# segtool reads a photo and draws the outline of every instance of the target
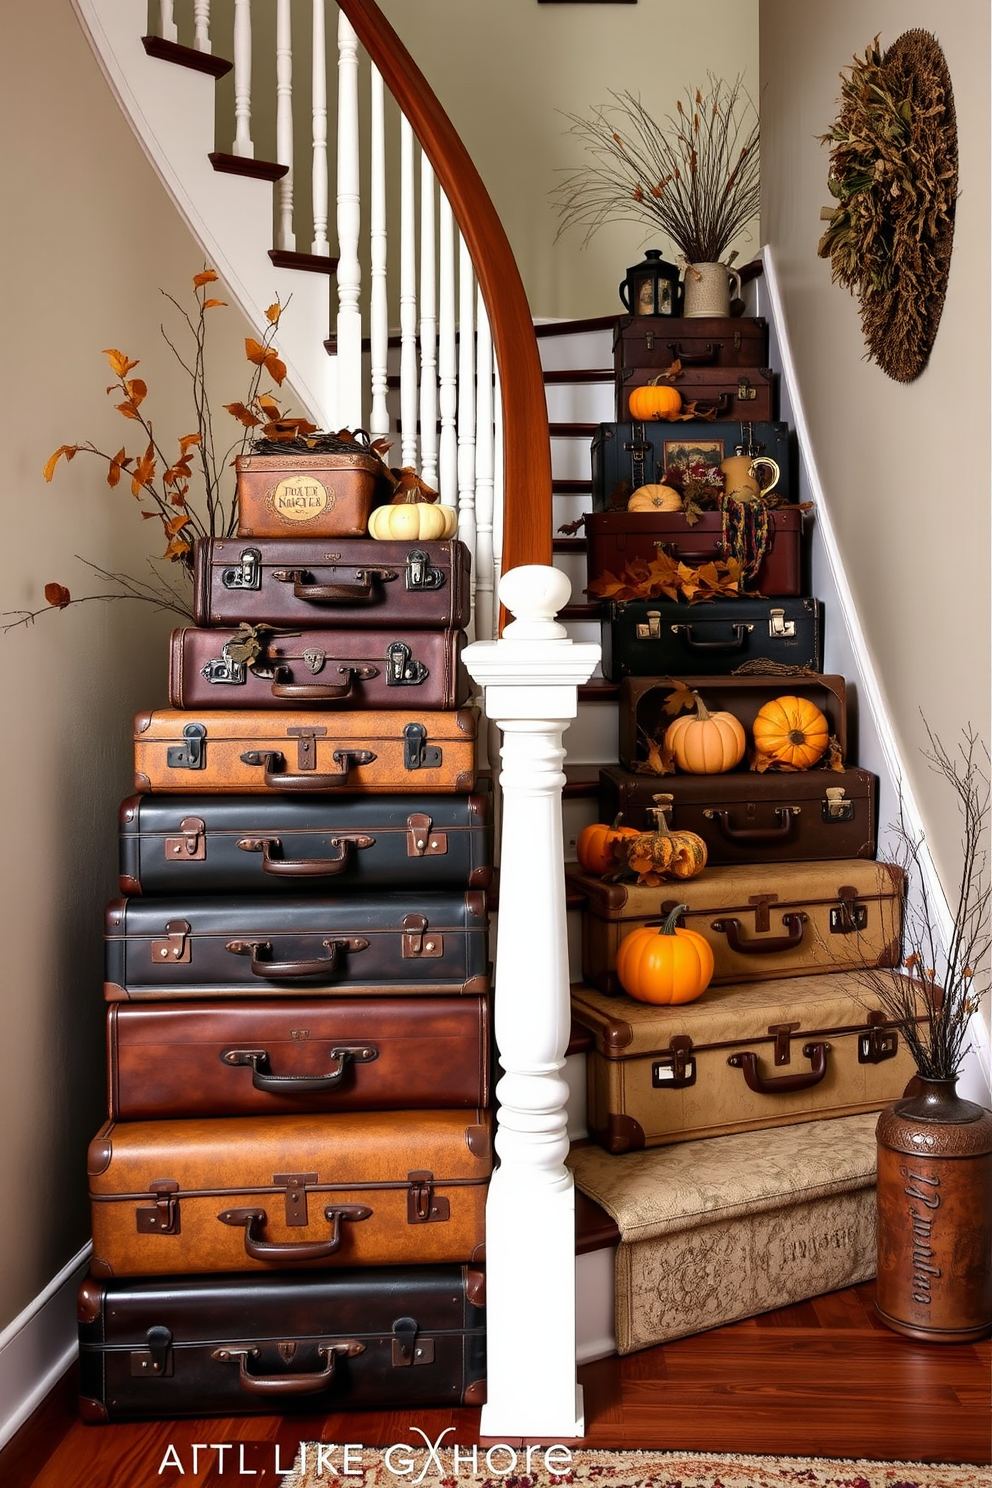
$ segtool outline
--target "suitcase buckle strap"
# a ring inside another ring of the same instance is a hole
[[[694,1085],[696,1081],[696,1065],[692,1050],[692,1038],[686,1035],[675,1035],[670,1040],[668,1053],[652,1063],[652,1088],[657,1089],[681,1089]]]
[[[447,854],[447,832],[432,832],[432,819],[427,813],[412,813],[407,819],[407,857],[418,857]]]
[[[417,913],[410,913],[403,917],[402,958],[437,958],[443,956],[443,936],[436,932],[428,932],[429,923],[427,917]]]
[[[409,1224],[417,1224],[448,1221],[450,1217],[450,1203],[447,1198],[435,1195],[433,1171],[428,1170],[416,1170],[408,1173],[408,1203],[407,1216]]]
[[[259,590],[261,586],[262,567],[261,552],[256,548],[248,548],[241,551],[239,565],[223,568],[221,578],[222,587],[229,590]]]
[[[407,560],[405,582],[408,591],[433,591],[441,588],[444,583],[444,571],[430,563],[430,556],[425,550],[415,549],[409,552]]]
[[[166,937],[151,940],[151,955],[154,964],[189,964],[191,957],[190,924],[183,920],[167,921],[165,927]]]
[[[155,1199],[154,1207],[136,1209],[136,1229],[138,1234],[160,1234],[177,1235],[181,1233],[180,1203],[178,1198],[179,1182],[172,1180],[155,1180],[148,1185],[148,1194]]]
[[[202,819],[192,816],[187,816],[180,821],[179,830],[183,835],[165,838],[165,852],[167,860],[181,859],[191,861],[203,861],[206,856],[206,826]]]
[[[130,1372],[132,1377],[145,1377],[153,1375],[157,1377],[169,1377],[173,1375],[172,1340],[171,1330],[162,1325],[154,1325],[146,1331],[147,1348],[132,1350],[130,1354]]]
[[[434,1363],[434,1339],[425,1339],[418,1343],[417,1336],[419,1329],[416,1320],[410,1317],[401,1317],[394,1321],[392,1327],[392,1367],[404,1367]]]
[[[825,798],[821,803],[821,819],[826,823],[848,822],[854,819],[855,811],[855,804],[853,800],[846,799],[846,792],[844,787],[827,787],[825,791]]]
[[[426,726],[420,723],[410,722],[403,728],[404,752],[404,766],[408,771],[424,768],[438,768],[442,765],[443,753],[440,747],[427,746],[426,741],[428,736]]]
[[[166,753],[167,767],[171,769],[188,769],[203,770],[206,765],[205,753],[207,727],[199,723],[188,723],[183,730],[184,744],[168,746]]]
[[[868,908],[866,903],[858,902],[857,889],[849,885],[841,885],[838,890],[839,903],[830,909],[829,922],[831,933],[843,935],[865,931],[868,923]]]
[[[413,658],[410,646],[402,641],[396,640],[389,644],[386,651],[386,679],[388,687],[419,685],[428,675],[428,668],[424,663]]]
[[[788,1065],[791,1061],[791,1042],[792,1034],[800,1028],[801,1024],[797,1021],[768,1026],[768,1033],[774,1038],[774,1053],[773,1058],[775,1066]]]

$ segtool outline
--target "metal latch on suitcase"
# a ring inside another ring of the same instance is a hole
[[[386,681],[388,687],[418,685],[428,676],[428,668],[424,663],[413,658],[411,648],[404,642],[397,640],[389,644],[386,651]]]
[[[191,961],[191,928],[189,923],[183,920],[166,921],[164,938],[152,939],[151,944],[151,955],[154,963],[187,964]]]
[[[858,1062],[862,1064],[877,1064],[895,1057],[898,1051],[899,1040],[897,1030],[884,1026],[884,1013],[870,1011],[868,1018],[869,1028],[858,1035]]]
[[[434,1339],[426,1339],[417,1342],[418,1326],[416,1320],[410,1317],[401,1317],[394,1321],[392,1327],[393,1340],[391,1360],[393,1367],[406,1367],[424,1364],[433,1364],[435,1355]]]
[[[407,857],[443,855],[447,853],[447,833],[432,831],[432,818],[425,813],[412,813],[407,819]]]
[[[428,1170],[416,1170],[408,1173],[407,1178],[409,1184],[407,1217],[409,1224],[418,1224],[449,1221],[450,1217],[450,1203],[447,1197],[435,1196],[433,1172]]]
[[[652,1087],[656,1089],[682,1089],[694,1085],[696,1080],[696,1066],[694,1057],[691,1055],[692,1043],[691,1037],[678,1035],[671,1038],[669,1045],[669,1054],[652,1062]]]
[[[239,565],[222,569],[221,583],[223,587],[230,590],[259,590],[261,586],[262,564],[260,549],[249,548],[242,551]]]
[[[165,837],[165,853],[167,860],[183,859],[189,861],[203,861],[206,856],[206,826],[202,819],[192,816],[187,816],[180,821],[179,828],[181,836]]]
[[[407,589],[413,591],[430,591],[440,589],[444,583],[444,571],[430,564],[429,555],[426,551],[415,549],[408,554],[405,581]]]
[[[167,746],[166,757],[167,767],[174,769],[204,769],[206,765],[205,753],[207,727],[199,723],[190,723],[184,727],[183,734],[186,744]]]
[[[142,1234],[154,1233],[172,1235],[181,1234],[181,1224],[180,1205],[178,1196],[179,1182],[172,1180],[157,1180],[148,1185],[149,1196],[156,1200],[153,1208],[138,1208],[135,1212],[137,1233]]]
[[[838,890],[839,903],[830,909],[829,922],[831,933],[843,935],[865,931],[868,923],[868,905],[857,901],[857,890],[851,886],[840,886]]]
[[[854,819],[855,811],[855,802],[846,798],[845,788],[839,787],[827,787],[825,791],[825,798],[821,803],[821,817],[826,824],[848,822]]]
[[[147,1348],[130,1351],[130,1372],[133,1377],[171,1377],[173,1373],[172,1336],[171,1331],[163,1325],[154,1325],[146,1331]]]
[[[420,723],[409,723],[403,728],[404,751],[404,769],[413,770],[424,768],[438,768],[442,765],[443,753],[439,747],[427,746],[426,741],[428,736],[426,726]]]
[[[789,638],[795,636],[795,620],[786,621],[784,608],[772,608],[769,613],[769,636],[773,638]]]

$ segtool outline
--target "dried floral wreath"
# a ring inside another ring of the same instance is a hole
[[[817,249],[820,257],[831,259],[832,278],[857,293],[868,354],[894,381],[911,382],[927,364],[941,317],[950,264],[958,179],[957,133],[951,81],[941,47],[930,32],[916,29],[905,32],[882,54],[877,37],[843,80],[841,110],[830,132],[819,139],[831,145],[828,185],[837,205],[821,212],[830,221]]]

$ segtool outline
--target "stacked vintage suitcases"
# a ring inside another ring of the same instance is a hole
[[[628,875],[570,874],[570,886],[583,900],[582,984],[573,988],[573,1019],[588,1040],[588,1128],[596,1147],[573,1154],[578,1185],[618,1216],[624,1238],[617,1284],[618,1347],[625,1352],[816,1294],[873,1274],[873,1112],[901,1094],[914,1071],[908,1051],[864,986],[863,968],[899,966],[903,886],[900,870],[875,860],[877,779],[857,766],[852,699],[843,677],[823,674],[823,605],[808,592],[806,547],[785,426],[747,390],[768,390],[767,327],[763,320],[629,317],[616,330],[617,422],[601,426],[592,448],[594,511],[586,517],[590,580],[623,576],[634,558],[648,564],[660,550],[694,567],[734,556],[743,564],[745,595],[692,605],[661,599],[609,600],[603,609],[604,674],[620,685],[619,762],[600,771],[599,820],[639,830],[691,831],[705,840],[708,858],[699,876],[644,886]],[[738,719],[748,739],[761,706],[787,694],[810,701],[826,717],[833,743],[814,768],[750,770],[750,754],[722,773],[653,773],[675,701],[689,693]],[[683,1006],[650,1006],[625,995],[614,967],[620,939],[647,923],[659,924],[682,904],[678,923],[707,939],[716,965],[710,988]],[[626,407],[630,387],[645,384],[677,356],[684,368],[705,364],[715,421],[631,421]],[[751,475],[750,494],[688,521],[684,510],[627,510],[631,491],[699,475],[724,468],[723,490]],[[774,1263],[764,1230],[769,1209],[778,1214]],[[841,1149],[866,1153],[851,1181]],[[709,1227],[727,1214],[738,1216],[732,1238]],[[827,1204],[809,1211],[811,1194]]]
[[[469,611],[469,554],[460,542],[376,541],[364,536],[382,468],[369,453],[328,440],[330,454],[250,456],[238,463],[239,538],[201,540],[196,551],[196,626],[172,634],[169,709],[138,716],[135,733],[136,790],[120,813],[121,892],[105,917],[109,1119],[89,1147],[94,1258],[80,1295],[81,1410],[85,1420],[468,1403],[484,1398],[483,1213],[491,1164],[489,976],[486,891],[491,875],[490,797],[476,778],[476,719],[460,658]]]

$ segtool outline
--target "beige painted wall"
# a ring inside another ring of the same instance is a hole
[[[829,5],[760,0],[763,230],[779,265],[802,393],[844,563],[894,727],[945,885],[955,885],[959,821],[949,793],[928,770],[919,755],[926,742],[920,711],[951,747],[969,720],[988,738],[990,706],[989,596],[990,278],[989,8],[985,0],[830,0]],[[949,289],[929,366],[914,384],[898,385],[865,360],[856,300],[830,281],[829,263],[816,257],[820,207],[830,202],[826,186],[828,151],[816,141],[837,116],[841,72],[880,32],[883,48],[913,26],[932,31],[945,52],[953,85],[959,132],[960,184]]]
[[[757,0],[699,0],[688,6],[673,0],[639,0],[638,5],[538,5],[535,0],[380,0],[381,7],[420,65],[468,147],[503,220],[536,318],[582,317],[619,312],[616,288],[628,266],[641,261],[644,246],[671,247],[655,232],[642,232],[636,222],[605,227],[583,250],[581,229],[572,228],[555,244],[559,220],[548,199],[562,168],[574,168],[587,160],[579,144],[567,135],[563,113],[587,114],[613,91],[636,93],[658,118],[672,112],[687,85],[707,84],[707,72],[730,79],[743,72],[745,88],[757,99]],[[743,263],[761,246],[756,230],[753,239],[738,244]]]
[[[2,136],[4,351],[0,373],[4,414],[0,609],[38,608],[46,580],[57,579],[79,594],[88,592],[87,574],[73,556],[80,553],[106,567],[140,573],[147,553],[161,551],[157,524],[142,522],[126,482],[111,493],[98,463],[81,455],[46,487],[40,472],[57,445],[89,439],[114,452],[132,432],[103,393],[110,379],[102,347],[117,347],[140,359],[159,435],[169,439],[191,429],[187,383],[158,334],[164,308],[159,286],[182,297],[203,259],[163,191],[112,98],[66,0],[34,0],[6,10],[0,72]],[[0,1081],[0,1165],[7,1186],[7,1220],[0,1229],[0,1331],[51,1279],[88,1238],[85,1147],[105,1116],[101,935],[105,902],[116,892],[116,824],[119,801],[131,790],[131,716],[138,708],[165,703],[168,620],[147,606],[94,604],[44,616],[32,627],[0,635],[0,651],[7,680],[0,746],[0,818],[5,824],[2,874],[3,978],[2,985],[3,1077]],[[233,310],[220,310],[217,404],[245,396],[244,323]]]

